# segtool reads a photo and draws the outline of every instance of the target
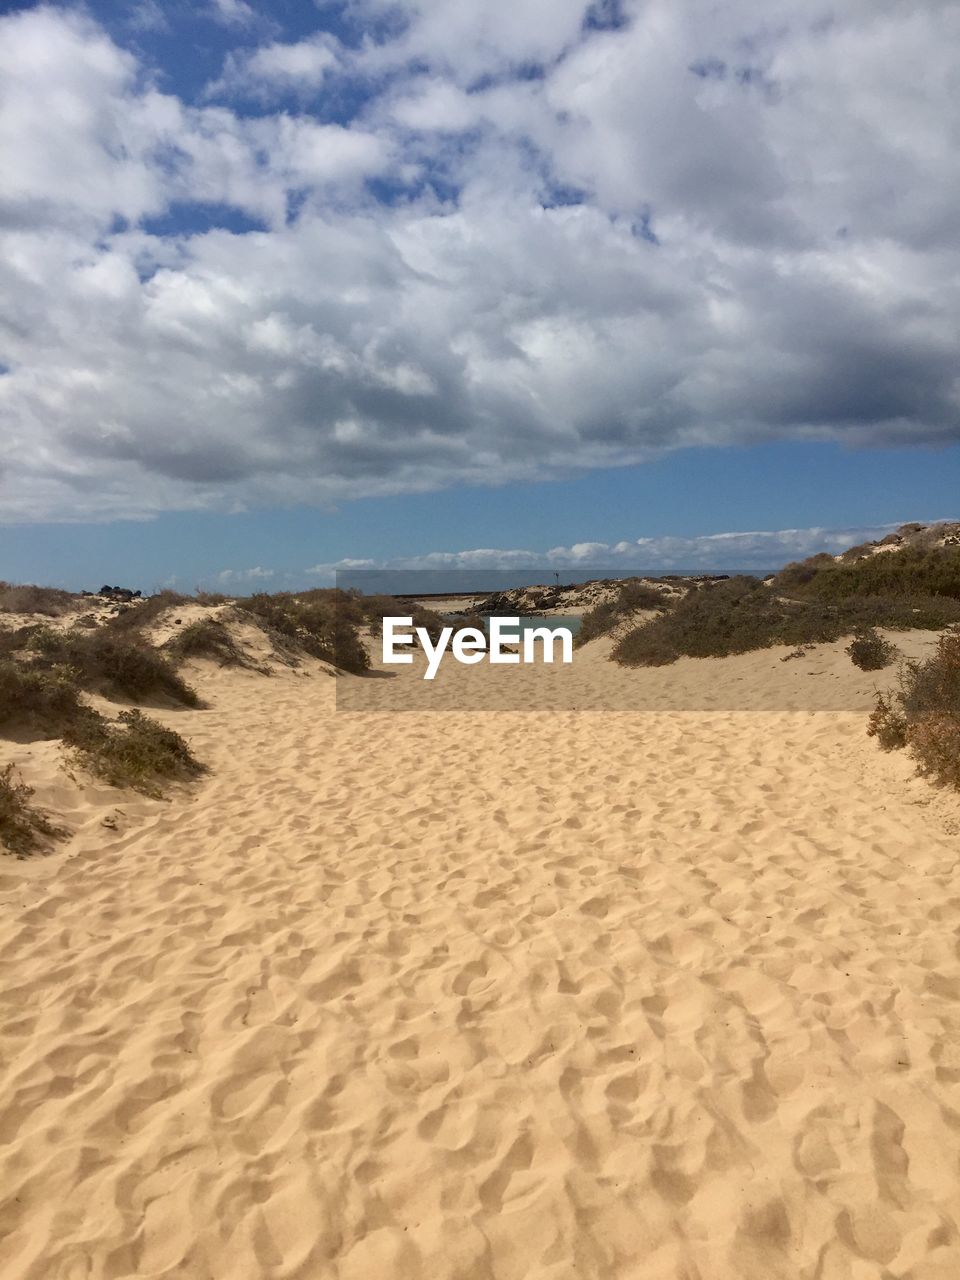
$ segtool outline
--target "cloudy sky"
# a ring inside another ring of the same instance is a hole
[[[858,0],[800,5],[779,0],[263,0],[92,0],[87,5],[0,5],[0,576],[88,584],[122,576],[148,589],[162,581],[305,581],[346,558],[381,563],[502,551],[573,563],[612,558],[714,567],[764,566],[901,520],[956,515],[960,502],[960,250],[956,226],[960,184],[960,7],[948,0]]]

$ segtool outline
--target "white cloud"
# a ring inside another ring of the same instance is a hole
[[[0,18],[0,156],[4,177],[0,208],[0,509],[4,519],[80,518],[292,501],[323,502],[466,482],[496,483],[641,461],[671,449],[777,439],[834,439],[857,445],[957,442],[960,411],[956,364],[960,263],[953,225],[960,188],[960,150],[950,54],[960,37],[960,9],[944,4],[851,1],[838,16],[746,0],[719,7],[697,0],[624,4],[627,26],[583,32],[585,3],[477,0],[449,3],[402,4],[405,25],[351,52],[325,34],[233,53],[221,83],[236,92],[352,93],[363,105],[350,125],[264,107],[257,115],[182,101],[86,17],[41,7]],[[152,220],[197,204],[253,219],[264,229],[247,235],[151,233]],[[384,16],[376,0],[357,0],[360,16]]]
[[[863,542],[879,540],[896,528],[896,523],[871,526],[731,532],[686,537],[648,536],[611,543],[593,541],[544,549],[478,548],[455,551],[435,551],[420,555],[378,560],[343,560],[315,565],[302,571],[286,571],[286,579],[300,582],[306,574],[324,585],[334,582],[337,571],[356,569],[444,571],[498,570],[523,572],[543,570],[547,582],[555,571],[561,571],[565,581],[576,581],[578,574],[629,572],[726,571],[766,572],[782,567],[785,563],[821,552],[836,554]]]
[[[212,0],[210,7],[211,16],[228,26],[247,26],[257,22],[257,14],[253,7],[244,0]]]
[[[221,77],[208,88],[208,96],[243,94],[268,98],[278,90],[314,93],[332,71],[340,65],[338,43],[334,37],[321,34],[298,42],[287,43],[277,42],[228,54]]]
[[[269,580],[275,577],[277,571],[259,566],[246,569],[234,569],[228,568],[221,571],[216,575],[217,581],[222,585],[249,583]]]

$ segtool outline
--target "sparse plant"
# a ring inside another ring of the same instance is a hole
[[[662,610],[670,608],[674,602],[672,596],[648,584],[635,580],[628,580],[619,585],[616,596],[609,600],[601,602],[585,612],[581,619],[581,624],[574,640],[575,647],[579,647],[601,636],[608,635],[625,619],[642,610]]]
[[[32,585],[14,585],[7,583],[0,583],[0,613],[37,614],[53,617],[59,617],[78,609],[82,604],[81,598],[65,590],[55,588]]]
[[[100,719],[98,723],[88,723],[65,734],[65,743],[74,749],[76,762],[111,786],[131,788],[154,797],[162,796],[162,783],[194,780],[208,770],[198,761],[181,735],[136,710],[121,712],[116,723]]]
[[[166,642],[163,648],[176,662],[191,658],[208,658],[219,662],[221,666],[251,666],[223,622],[209,618],[201,618],[185,626]]]
[[[201,705],[198,695],[182,678],[166,658],[138,636],[119,635],[107,628],[85,633],[76,631],[58,632],[43,627],[33,635],[29,643],[35,654],[33,665],[40,669],[70,669],[80,687],[103,694],[137,701],[159,697],[179,705],[196,708]]]
[[[865,671],[873,671],[885,668],[893,662],[898,652],[895,646],[883,637],[873,628],[867,628],[855,634],[854,638],[844,651],[849,654],[854,665]]]
[[[628,666],[654,666],[670,664],[680,656],[720,657],[780,644],[797,646],[829,642],[871,627],[940,630],[960,619],[960,601],[938,596],[855,596],[837,601],[784,597],[757,579],[743,576],[707,584],[688,593],[673,609],[621,637],[613,651],[613,659]]]
[[[882,693],[877,692],[875,706],[869,717],[867,730],[868,736],[875,736],[883,750],[888,751],[904,747],[907,742],[907,721],[903,712],[894,705],[893,700]]]
[[[97,716],[96,712],[82,703],[70,673],[61,669],[44,670],[26,667],[8,659],[0,662],[0,731],[18,730],[48,738],[61,737],[68,729]]]
[[[121,632],[143,631],[158,620],[160,616],[170,609],[191,603],[191,598],[170,590],[163,590],[153,595],[129,604],[105,622],[104,627],[112,631]]]
[[[64,838],[68,833],[66,829],[53,823],[47,815],[30,804],[34,789],[14,777],[14,764],[10,763],[0,769],[0,845],[9,852],[19,857],[26,857],[49,841]]]
[[[364,623],[364,614],[354,597],[343,591],[332,589],[305,592],[298,595],[292,593],[258,594],[237,601],[237,607],[255,616],[268,630],[309,654],[348,672],[361,673],[369,668],[369,656],[359,634],[359,627]]]
[[[953,631],[941,636],[935,653],[926,660],[906,663],[900,673],[900,687],[893,700],[879,694],[868,725],[868,734],[875,737],[886,750],[906,746],[915,760],[919,772],[949,786],[960,789],[960,632]]]

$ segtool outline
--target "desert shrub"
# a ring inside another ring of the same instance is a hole
[[[900,687],[893,702],[879,695],[868,726],[868,733],[876,737],[886,749],[906,745],[917,764],[919,773],[960,790],[960,632],[951,632],[940,637],[936,652],[927,660],[906,663],[900,673]]]
[[[167,659],[139,637],[120,635],[103,628],[92,632],[56,632],[50,629],[41,629],[31,639],[30,646],[35,652],[34,665],[43,669],[68,668],[73,674],[80,687],[113,696],[135,700],[162,697],[182,706],[197,707],[201,705],[198,695],[181,677]]]
[[[855,596],[916,597],[948,597],[960,601],[960,547],[940,547],[917,545],[853,561],[835,562],[831,556],[817,556],[798,564],[790,564],[775,577],[773,590],[788,594],[797,594],[830,602],[836,602]],[[859,552],[864,548],[853,548]]]
[[[29,647],[31,640],[37,633],[45,628],[46,624],[32,624],[9,630],[0,630],[0,657],[7,657]]]
[[[292,593],[258,594],[237,600],[237,607],[252,615],[270,631],[292,643],[309,654],[350,672],[358,673],[369,669],[369,657],[358,632],[365,618],[354,597],[343,591],[333,589],[306,592],[296,595]]]
[[[25,729],[44,737],[61,737],[66,730],[96,718],[96,713],[81,703],[77,688],[66,673],[60,670],[45,670],[25,667],[8,659],[0,661],[0,730]]]
[[[437,641],[444,625],[452,625],[449,619],[410,600],[401,601],[387,595],[374,595],[368,596],[354,595],[351,608],[355,609],[374,635],[381,635],[383,618],[389,616],[411,617],[413,628],[423,628],[432,641]],[[475,625],[458,618],[455,625],[460,626]]]
[[[219,662],[223,666],[246,666],[250,665],[225,625],[217,619],[203,618],[187,624],[162,647],[176,661],[182,661],[188,658],[197,657],[209,658]]]
[[[0,769],[0,845],[9,852],[21,857],[27,856],[48,840],[63,838],[68,834],[67,830],[52,823],[46,814],[33,808],[29,802],[34,792],[26,783],[14,780],[14,767],[12,763]]]
[[[13,585],[6,583],[0,583],[0,613],[11,613],[38,614],[53,617],[61,616],[80,607],[80,599],[71,593],[61,589],[31,585]]]
[[[945,713],[930,713],[908,729],[908,743],[921,775],[931,777],[942,784],[960,790],[960,721],[955,717]]]
[[[892,699],[879,692],[876,696],[876,704],[868,720],[868,736],[876,736],[882,749],[887,751],[904,747],[907,741],[907,717],[897,707]]]
[[[110,618],[104,623],[104,627],[116,632],[142,631],[157,621],[160,616],[168,610],[190,603],[190,598],[170,590],[165,590],[133,603],[129,603],[114,616]]]
[[[230,598],[222,593],[206,591],[198,587],[193,598],[196,603],[207,606],[215,606],[227,603]]]
[[[848,548],[841,556],[841,563],[853,563],[866,556],[870,555],[878,544],[875,542],[867,542]]]
[[[849,654],[854,665],[865,671],[882,670],[893,661],[897,653],[896,647],[879,634],[874,628],[867,628],[857,633],[845,651]]]
[[[628,580],[620,585],[617,595],[613,598],[599,603],[584,613],[579,630],[574,639],[575,646],[579,647],[598,637],[610,634],[623,619],[640,610],[658,610],[670,607],[674,601],[672,597],[654,587],[638,581]]]
[[[179,734],[136,710],[121,712],[115,724],[100,718],[97,723],[89,722],[66,734],[64,740],[72,748],[77,763],[110,785],[131,788],[152,796],[161,796],[164,782],[193,780],[208,770],[195,758],[189,746]]]
[[[627,666],[665,666],[681,656],[720,657],[780,644],[795,646],[829,642],[869,627],[941,629],[960,619],[960,601],[940,597],[866,596],[831,602],[805,598],[787,599],[755,578],[745,576],[708,584],[687,594],[674,608],[622,637],[614,649],[613,659]]]

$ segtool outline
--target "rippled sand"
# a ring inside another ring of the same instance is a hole
[[[43,799],[78,831],[62,853],[28,863],[0,861],[0,1068],[0,1275],[6,1280],[95,1280],[124,1277],[337,1280],[660,1280],[953,1280],[960,1275],[960,891],[956,810],[864,737],[863,685],[846,689],[848,710],[778,711],[765,681],[779,678],[769,654],[739,660],[754,688],[738,710],[704,710],[710,666],[674,676],[672,700],[693,710],[392,713],[396,682],[372,681],[382,706],[357,715],[334,711],[335,681],[319,668],[272,677],[203,670],[211,710],[168,715],[215,769],[191,797],[158,804],[64,777],[51,743],[11,748]],[[588,688],[624,676],[598,655],[583,667]],[[489,681],[487,667],[461,677]]]

